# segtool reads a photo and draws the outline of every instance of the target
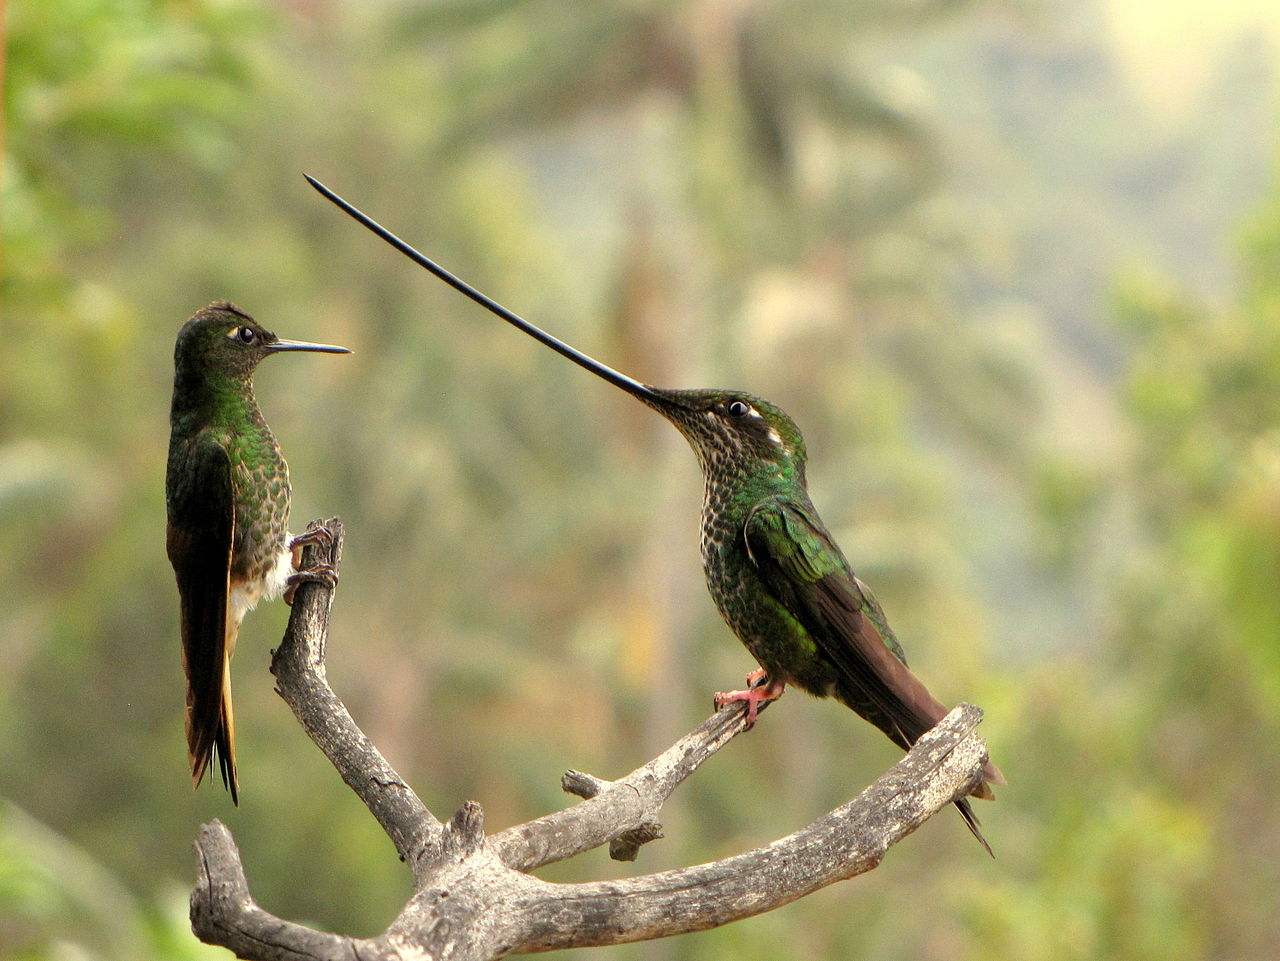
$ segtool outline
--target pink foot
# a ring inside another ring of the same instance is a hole
[[[746,719],[748,728],[754,725],[761,705],[776,699],[784,693],[786,682],[769,680],[764,668],[749,673],[746,677],[749,687],[743,691],[719,692],[714,695],[713,702],[717,710],[736,702],[745,701],[747,705]]]

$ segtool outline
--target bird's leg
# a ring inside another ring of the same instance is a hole
[[[729,704],[745,700],[747,706],[746,720],[748,729],[755,724],[760,705],[776,699],[782,695],[785,689],[785,682],[771,680],[764,669],[760,668],[751,672],[746,675],[748,686],[745,690],[715,693],[713,700],[714,706],[718,710]]]
[[[333,545],[333,533],[321,525],[312,529],[292,539],[289,544],[289,548],[292,553],[292,564],[295,570],[286,580],[286,588],[282,597],[286,604],[292,605],[297,589],[301,584],[311,582],[322,584],[331,589],[337,586],[337,573],[331,564],[321,564],[304,570],[299,568],[304,547],[312,544]]]

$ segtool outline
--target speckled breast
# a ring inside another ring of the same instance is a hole
[[[242,439],[244,457],[238,457],[233,479],[236,493],[236,522],[231,571],[233,580],[263,581],[272,570],[280,553],[284,550],[288,531],[291,491],[288,467],[269,430],[264,425],[257,437]]]
[[[819,656],[815,642],[804,628],[770,592],[757,571],[747,551],[742,519],[733,516],[714,491],[708,491],[704,506],[701,529],[701,552],[708,589],[722,617],[772,679],[794,684],[820,696],[827,696],[835,679],[825,662]]]

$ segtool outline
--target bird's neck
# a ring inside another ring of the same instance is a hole
[[[779,495],[803,494],[805,487],[803,467],[790,461],[753,461],[747,464],[734,464],[704,460],[704,506],[713,507],[719,511],[741,516],[743,520],[751,508],[765,499]]]
[[[256,401],[251,381],[229,376],[198,376],[180,371],[175,377],[175,389],[171,416],[173,430],[182,433],[193,432],[209,427],[220,428],[234,434],[249,434],[266,430],[266,425]]]
[[[727,476],[706,470],[702,517],[702,545],[704,561],[708,561],[708,552],[730,549],[738,542],[750,511],[763,501],[777,496],[792,497],[807,500],[802,472],[799,476],[782,465],[754,465],[750,471],[737,472]]]

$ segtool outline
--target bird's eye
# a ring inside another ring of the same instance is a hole
[[[734,417],[741,417],[746,415],[751,409],[749,405],[742,401],[734,401],[728,405],[726,409],[729,414]]]
[[[245,326],[240,326],[231,334],[244,344],[251,344],[255,342],[257,338],[256,332],[251,327]]]

